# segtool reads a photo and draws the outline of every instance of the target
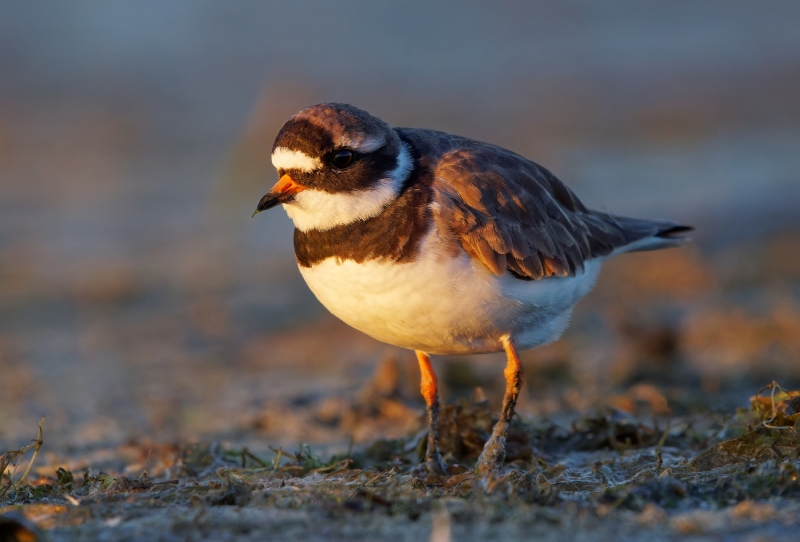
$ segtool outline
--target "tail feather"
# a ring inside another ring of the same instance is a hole
[[[690,239],[685,235],[695,230],[693,227],[684,225],[675,225],[671,227],[656,234],[656,237],[661,237],[667,239],[682,239],[686,240]]]
[[[642,219],[611,215],[607,215],[620,230],[625,237],[626,243],[614,250],[614,254],[627,252],[656,250],[681,246],[692,240],[688,234],[693,231],[693,227],[665,220]]]

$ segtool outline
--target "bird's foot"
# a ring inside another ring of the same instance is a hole
[[[502,468],[505,457],[505,449],[506,439],[504,434],[498,435],[496,429],[491,438],[487,441],[481,454],[477,462],[475,469],[476,473],[481,476],[486,476]]]
[[[413,472],[413,476],[424,481],[442,477],[449,476],[449,472],[447,466],[442,459],[440,454],[437,452],[416,466]]]

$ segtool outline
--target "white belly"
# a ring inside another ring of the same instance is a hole
[[[416,260],[410,263],[337,261],[329,258],[309,268],[300,267],[301,273],[312,291],[329,311],[351,326],[383,342],[435,354],[462,354],[495,352],[503,349],[500,338],[510,334],[519,349],[531,348],[556,340],[566,327],[574,304],[592,289],[601,265],[600,259],[588,261],[585,272],[575,277],[524,281],[507,274],[498,278],[477,261],[464,254],[457,259],[442,251],[436,233],[426,236]]]

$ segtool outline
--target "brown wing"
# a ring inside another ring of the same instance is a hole
[[[459,146],[445,153],[433,168],[435,200],[439,205],[436,217],[439,229],[455,234],[466,251],[483,262],[494,273],[501,276],[507,269],[520,278],[535,279],[551,276],[567,276],[583,270],[584,263],[591,258],[607,255],[638,240],[663,235],[664,246],[671,244],[670,234],[684,230],[672,222],[631,219],[588,210],[577,198],[571,190],[546,169],[510,151],[483,143],[462,139]]]

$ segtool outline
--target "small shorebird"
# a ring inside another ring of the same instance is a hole
[[[593,288],[601,266],[608,257],[624,252],[680,246],[690,228],[669,221],[628,218],[587,209],[568,187],[542,166],[501,147],[433,130],[393,127],[366,112],[347,104],[329,103],[308,107],[287,120],[276,137],[271,157],[280,180],[258,203],[256,213],[282,204],[295,226],[294,241],[296,259],[302,276],[323,305],[347,324],[383,342],[415,350],[421,372],[421,392],[427,404],[429,430],[426,462],[421,466],[436,474],[447,472],[437,448],[436,418],[439,404],[436,378],[428,354],[442,355],[505,352],[508,360],[505,371],[506,389],[499,420],[477,463],[478,472],[486,473],[503,464],[507,431],[521,385],[522,370],[517,351],[556,341],[566,327],[574,305]]]

